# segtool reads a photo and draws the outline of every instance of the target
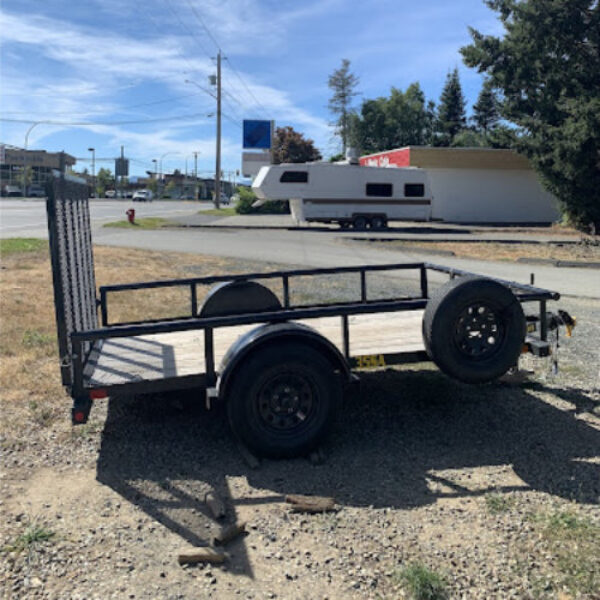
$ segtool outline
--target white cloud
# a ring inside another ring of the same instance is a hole
[[[47,119],[71,121],[102,120],[125,120],[112,114],[122,114],[124,102],[119,102],[115,91],[150,82],[167,87],[166,97],[174,92],[186,95],[194,92],[194,88],[184,83],[186,76],[204,83],[207,75],[214,72],[214,66],[208,56],[188,58],[191,40],[171,33],[151,38],[127,36],[44,16],[0,12],[0,22],[3,31],[2,52],[6,60],[2,74],[2,90],[10,90],[2,99],[2,113],[13,118],[37,120]],[[252,95],[260,99],[262,116],[303,127],[308,135],[317,140],[328,130],[326,122],[297,106],[285,92],[257,81],[241,72],[245,85],[230,70],[227,83],[230,93],[242,106],[233,102],[236,115],[247,117],[258,110]],[[185,122],[180,126],[175,122],[167,128],[153,129],[144,134],[124,126],[84,126],[88,130],[108,137],[108,143],[117,144],[126,142],[138,156],[151,157],[155,154],[184,146],[197,149],[206,147],[206,155],[214,151],[213,131],[208,129],[206,139],[188,140],[191,123]],[[41,72],[22,72],[18,59],[27,53],[39,57],[55,67]],[[198,111],[198,97],[173,107],[167,103],[159,106],[161,117]],[[10,143],[21,145],[27,125],[3,125],[2,138]],[[60,130],[60,126],[44,125],[33,130],[29,139],[31,147],[50,134]],[[239,161],[240,143],[225,142],[224,154]],[[249,25],[233,18],[230,25],[232,35]],[[251,13],[255,4],[248,0],[236,0],[235,5],[247,4],[244,14]],[[207,95],[201,106],[211,107],[212,101]],[[56,76],[56,70],[69,73],[68,77]],[[213,3],[210,9],[217,10],[217,4]],[[229,69],[224,62],[224,74]],[[196,72],[189,75],[191,67]],[[156,98],[148,97],[148,103]]]

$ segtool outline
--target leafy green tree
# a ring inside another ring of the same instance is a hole
[[[313,140],[304,138],[303,134],[296,131],[290,126],[276,128],[273,151],[273,160],[275,164],[286,163],[299,163],[317,161],[322,159],[321,153],[315,148]]]
[[[461,50],[466,64],[487,74],[493,86],[501,91],[500,116],[518,127],[513,144],[516,149],[528,156],[548,190],[559,199],[567,216],[576,227],[600,232],[600,3],[596,0],[487,0],[486,4],[497,13],[506,30],[503,37],[489,36],[471,28],[472,43]]]
[[[114,188],[114,178],[109,168],[100,168],[96,175],[96,185],[97,189],[96,191],[99,197],[103,197],[107,189]]]
[[[463,95],[459,77],[458,69],[456,68],[448,73],[438,107],[438,113],[437,128],[440,134],[436,139],[436,144],[442,146],[447,146],[451,145],[453,138],[462,130],[466,128],[465,99]]]
[[[333,94],[328,103],[329,110],[337,117],[335,124],[336,128],[336,133],[341,136],[342,146],[342,154],[345,156],[350,134],[350,123],[349,116],[352,112],[351,107],[353,98],[357,95],[356,88],[360,80],[354,74],[350,72],[350,61],[343,58],[341,67],[333,72],[328,79],[328,86],[332,90]]]
[[[431,103],[426,104],[425,97],[418,83],[413,83],[405,91],[392,87],[389,98],[382,97],[372,100],[365,100],[362,104],[360,113],[352,115],[351,124],[353,143],[366,153],[371,153],[409,145],[424,145],[430,142],[433,116],[435,109],[435,105]]]
[[[479,94],[477,102],[473,106],[473,115],[472,119],[478,131],[483,133],[485,137],[499,122],[498,102],[493,87],[492,83],[490,79],[486,79]]]
[[[390,144],[392,138],[387,118],[387,98],[381,97],[379,98],[366,100],[361,104],[360,114],[352,114],[350,117],[352,135],[351,136],[352,144],[357,147],[364,153],[371,153],[391,148]]]

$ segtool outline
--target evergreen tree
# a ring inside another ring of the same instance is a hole
[[[452,143],[453,137],[466,127],[465,102],[459,78],[458,68],[448,73],[438,107],[438,130],[440,134],[436,141],[439,146],[448,146]]]
[[[342,153],[345,155],[350,135],[350,122],[351,106],[353,98],[357,95],[356,88],[359,82],[359,78],[350,72],[350,61],[343,58],[341,67],[335,70],[328,80],[328,86],[334,92],[328,103],[329,110],[337,117],[335,122],[336,132],[341,137],[342,143]]]
[[[427,104],[426,113],[426,136],[425,134],[426,145],[434,145],[434,142],[436,133],[437,113],[437,109],[434,100],[429,100]]]
[[[548,190],[558,198],[571,222],[582,229],[600,232],[600,5],[598,0],[487,0],[486,4],[497,13],[506,30],[503,37],[486,36],[471,28],[472,44],[460,50],[467,65],[487,74],[495,88],[501,90],[503,98],[500,104],[501,117],[516,124],[518,129],[514,137],[514,147],[529,157]]]
[[[498,105],[498,101],[494,92],[492,83],[490,79],[485,79],[477,101],[473,106],[473,116],[472,118],[477,130],[486,136],[497,124],[499,120]]]

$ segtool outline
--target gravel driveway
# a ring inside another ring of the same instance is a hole
[[[427,364],[364,373],[360,390],[350,391],[319,465],[305,459],[262,462],[256,470],[249,467],[233,442],[223,411],[206,412],[193,393],[98,400],[89,424],[77,430],[59,426],[40,429],[27,440],[2,444],[1,523],[3,554],[0,564],[0,589],[4,598],[331,598],[406,598],[400,572],[416,561],[443,575],[451,598],[598,598],[600,461],[600,396],[597,343],[600,338],[600,305],[588,300],[567,299],[560,304],[579,318],[575,338],[563,341],[559,376],[551,378],[545,361],[525,361],[537,372],[526,384],[470,386],[455,383]],[[246,520],[248,534],[227,545],[228,558],[223,565],[180,567],[176,558],[181,547],[208,544],[219,527],[202,501],[207,491],[215,491],[226,503],[225,523]],[[289,493],[335,496],[339,511],[313,515],[291,512],[282,498]],[[23,535],[36,529],[49,533],[49,539],[23,543]]]

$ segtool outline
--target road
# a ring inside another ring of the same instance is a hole
[[[101,227],[103,223],[123,219],[125,210],[134,205],[139,216],[183,217],[196,214],[200,207],[198,203],[184,202],[155,202],[146,204],[127,201],[93,201],[91,205],[94,242],[98,244],[120,247],[131,247],[158,250],[186,252],[310,267],[322,267],[421,261],[437,262],[453,267],[528,284],[531,272],[535,273],[535,285],[558,291],[562,294],[600,299],[600,275],[597,269],[566,268],[443,257],[374,248],[365,243],[347,243],[339,230],[274,230],[218,228],[134,231]],[[33,237],[46,237],[45,209],[42,201],[2,201],[0,212],[0,237],[28,236]]]
[[[125,211],[132,207],[136,209],[136,213],[141,217],[159,216],[164,217],[178,217],[195,214],[202,207],[209,207],[209,202],[161,201],[146,203],[134,202],[128,200],[96,200],[90,201],[90,210],[92,222],[95,230],[99,229],[104,223],[126,219]],[[47,228],[45,200],[37,199],[21,200],[5,198],[0,200],[0,238],[15,237],[47,237]]]

